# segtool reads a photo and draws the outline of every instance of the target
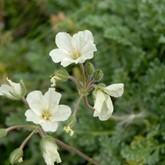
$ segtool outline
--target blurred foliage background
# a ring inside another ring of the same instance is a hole
[[[82,105],[78,114],[79,118],[75,130],[75,135],[72,137],[62,131],[62,127],[53,135],[84,152],[98,161],[100,165],[165,165],[165,55],[165,0],[123,0],[119,1],[115,0],[56,0],[0,0],[0,84],[4,83],[6,76],[17,82],[21,79],[25,82],[28,92],[38,89],[44,92],[50,87],[49,77],[60,65],[52,62],[49,56],[49,51],[55,48],[54,39],[57,32],[64,31],[74,34],[78,31],[88,29],[93,32],[98,51],[96,53],[93,61],[97,68],[103,70],[105,76],[103,81],[108,85],[112,83],[123,82],[125,85],[125,91],[123,96],[117,100],[113,100],[115,109],[114,113],[115,117],[105,122],[98,121],[98,118],[92,118],[92,112]],[[17,124],[23,124],[25,119],[24,114],[26,108],[23,103],[11,101],[1,97],[0,100],[0,127],[8,127]],[[6,138],[0,138],[1,165],[9,165],[8,157],[13,150],[18,147],[28,134],[28,132],[19,130],[11,132]],[[39,142],[40,137],[35,135],[28,144],[25,149],[24,160],[23,165],[44,165],[44,161],[40,153]],[[74,107],[77,97],[76,91],[72,83],[57,83],[57,90],[63,93],[63,97],[62,102]],[[60,154],[63,161],[61,165],[85,165],[89,163],[73,153],[70,153],[60,148]],[[77,74],[76,69],[71,66],[68,70],[74,69],[73,74]]]

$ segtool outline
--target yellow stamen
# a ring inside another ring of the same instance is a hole
[[[42,118],[45,120],[51,120],[49,119],[53,116],[52,115],[49,110],[44,110],[42,113]]]
[[[75,59],[79,58],[81,54],[79,53],[81,52],[76,51],[74,52],[72,52],[71,55],[73,59]]]

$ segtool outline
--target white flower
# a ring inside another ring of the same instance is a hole
[[[60,97],[61,99],[61,94],[57,92],[56,92],[54,88],[49,88],[49,89],[43,96],[42,93],[39,91],[34,91],[28,94],[27,98],[26,99],[30,108],[25,113],[26,119],[27,121],[31,121],[36,124],[40,124],[44,130],[44,131],[48,132],[47,131],[53,132],[57,130],[59,120],[60,121],[64,121],[68,119],[71,114],[71,108],[65,105],[59,105]]]
[[[113,106],[110,96],[114,97],[118,97],[122,96],[122,95],[124,91],[124,84],[120,83],[119,84],[115,84],[107,86],[108,87],[103,87],[100,89],[96,89],[95,96],[94,110],[95,109],[93,116],[96,117],[100,117],[98,118],[102,121],[104,121],[110,118],[113,112]]]
[[[5,79],[8,81],[9,85],[6,84],[2,84],[0,88],[0,96],[5,96],[10,99],[17,100],[21,99],[22,98],[23,98],[26,93],[26,90],[24,85],[22,81],[19,82],[21,83],[15,83],[10,80],[7,78]]]
[[[68,33],[64,32],[59,32],[56,36],[55,41],[58,48],[57,49],[53,49],[49,54],[54,62],[57,63],[61,62],[61,65],[65,67],[73,63],[77,64],[78,63],[84,63],[85,61],[85,60],[93,58],[94,54],[94,53],[97,49],[96,50],[96,46],[94,43],[94,39],[92,33],[88,30],[84,30],[86,31],[81,31],[75,34],[71,37]]]
[[[54,140],[51,136],[48,136],[44,137],[41,141],[41,149],[43,154],[43,158],[44,158],[46,164],[49,165],[54,165],[55,162],[60,163],[61,163],[61,159],[59,154],[57,150],[58,148],[54,141]]]

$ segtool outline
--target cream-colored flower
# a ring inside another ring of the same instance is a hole
[[[94,43],[94,39],[92,33],[88,30],[84,30],[86,31],[81,31],[75,34],[71,37],[68,33],[64,32],[59,32],[56,36],[55,41],[58,48],[57,49],[53,49],[49,54],[54,62],[57,63],[61,62],[61,65],[65,67],[73,63],[77,64],[79,63],[83,63],[88,59],[89,59],[93,58],[94,54],[94,53],[97,49],[96,50],[96,46]]]
[[[59,154],[57,150],[58,148],[56,144],[55,143],[54,139],[50,136],[45,136],[47,137],[43,137],[43,139],[41,141],[41,148],[43,156],[44,159],[46,164],[49,165],[54,165],[55,162],[60,163],[61,163],[61,159]]]
[[[96,91],[94,95],[95,97],[94,110],[95,108],[93,116],[96,117],[100,117],[98,118],[102,121],[108,120],[111,116],[113,112],[113,106],[110,96],[114,97],[118,97],[122,96],[122,95],[124,91],[124,84],[120,83],[121,84],[116,84],[110,85],[106,87],[102,87],[101,89],[96,89]]]
[[[30,109],[27,110],[25,114],[27,122],[28,121],[30,121],[36,124],[40,124],[44,130],[44,131],[49,132],[53,132],[57,130],[59,120],[60,121],[64,121],[68,119],[71,114],[71,108],[65,105],[59,105],[60,97],[61,99],[61,94],[57,92],[56,92],[54,88],[49,88],[49,89],[43,96],[42,93],[39,91],[34,91],[28,94],[27,98],[26,99],[30,108]]]
[[[13,82],[7,78],[5,79],[8,81],[9,85],[6,84],[2,84],[0,88],[0,96],[4,96],[10,99],[17,100],[22,99],[26,93],[26,90],[24,85],[22,81],[19,82],[21,83],[17,83]]]

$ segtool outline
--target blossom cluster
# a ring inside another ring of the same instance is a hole
[[[11,99],[16,100],[23,99],[30,108],[25,111],[26,121],[34,123],[42,136],[41,145],[43,156],[47,165],[53,165],[55,162],[60,163],[61,159],[58,152],[58,148],[53,138],[45,133],[48,132],[55,132],[58,128],[59,122],[64,121],[68,121],[64,128],[64,130],[72,136],[74,134],[73,127],[76,122],[78,107],[82,99],[83,99],[87,107],[93,110],[93,117],[98,117],[102,121],[108,120],[111,116],[114,110],[112,101],[110,97],[121,97],[124,91],[124,83],[118,83],[106,86],[106,85],[99,82],[103,79],[103,74],[101,70],[95,69],[92,63],[86,61],[93,58],[94,54],[97,50],[93,35],[89,30],[85,30],[77,33],[72,36],[65,32],[59,32],[55,38],[55,42],[58,48],[51,50],[49,54],[52,59],[54,63],[60,63],[64,69],[57,70],[52,76],[50,80],[52,84],[51,86],[45,94],[38,90],[33,91],[26,95],[26,91],[25,86],[21,80],[20,83],[15,83],[7,78],[9,85],[5,84],[1,85],[0,90],[0,96],[4,96]],[[60,93],[56,91],[55,87],[58,81],[66,81],[71,80],[76,86],[78,90],[79,96],[78,102],[76,106],[73,111],[68,105],[60,104],[60,100],[62,96]],[[82,73],[82,79],[78,79],[72,76],[66,71],[66,67],[73,64],[80,65],[81,75]],[[12,163],[17,163],[21,160],[22,156],[22,146],[13,153],[17,152],[17,156],[19,159],[13,156],[11,156]],[[88,99],[88,95],[93,92],[93,106],[89,104]],[[19,151],[20,155],[17,151]]]

